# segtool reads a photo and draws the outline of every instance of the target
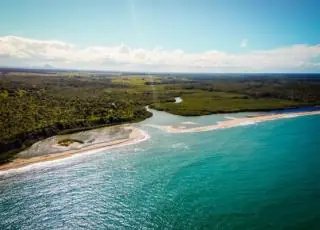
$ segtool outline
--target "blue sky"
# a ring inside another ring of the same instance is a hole
[[[87,60],[82,60],[87,68],[118,69],[159,69],[165,66],[168,71],[182,69],[191,70],[199,68],[205,71],[238,71],[248,69],[247,65],[242,66],[247,57],[256,59],[255,52],[267,52],[267,57],[271,53],[299,46],[292,51],[285,50],[286,55],[293,54],[299,56],[299,51],[304,58],[296,57],[296,65],[270,66],[265,70],[270,72],[285,71],[319,71],[320,65],[319,55],[320,33],[320,2],[308,0],[301,1],[295,0],[197,0],[164,0],[160,1],[134,0],[59,0],[52,1],[42,0],[2,0],[0,11],[0,38],[9,38],[2,41],[2,59],[4,55],[8,60],[1,61],[10,65],[40,65],[47,63],[61,67],[76,67],[83,64],[74,60],[80,51],[87,50],[93,47],[106,47],[99,50],[102,54],[96,59],[102,62],[101,58],[110,62],[97,65],[90,65]],[[72,61],[65,60],[60,63],[51,56],[56,57],[61,48],[48,58],[44,53],[48,53],[48,44],[44,41],[57,41],[72,45],[72,51],[68,50],[67,54],[73,57]],[[150,52],[158,49],[163,51],[161,55],[162,59],[174,52],[178,59],[181,51],[185,54],[182,59],[185,63],[175,63],[175,67],[161,60],[153,61]],[[34,51],[22,50],[25,45],[17,45],[17,38],[22,43],[33,43],[32,47],[38,40],[42,46],[41,40],[46,46],[45,50],[39,50],[39,55],[35,57]],[[129,48],[131,57],[119,57],[112,48],[122,49],[124,45]],[[132,59],[139,53],[142,59],[138,62]],[[13,54],[20,52],[20,58],[13,59]],[[215,55],[200,56],[214,50]],[[229,62],[231,62],[229,70],[226,69]],[[201,59],[205,59],[206,63],[201,63]],[[223,59],[223,63],[219,69],[219,64]],[[261,61],[267,63],[270,59]],[[260,72],[267,66],[262,66]],[[234,63],[235,56],[238,61]],[[301,64],[308,61],[307,65]]]

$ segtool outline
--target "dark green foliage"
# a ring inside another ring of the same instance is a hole
[[[80,140],[73,139],[67,138],[69,139],[66,139],[58,141],[58,144],[62,146],[68,146],[74,143],[78,143],[83,144],[84,142]]]
[[[221,113],[251,111],[265,111],[277,109],[319,105],[320,103],[320,77],[318,74],[316,77],[307,75],[275,76],[267,74],[263,76],[243,77],[230,77],[226,76],[213,78],[208,77],[201,79],[194,77],[190,77],[180,82],[180,84],[169,85],[165,88],[169,90],[175,90],[183,98],[183,102],[178,104],[163,101],[152,104],[150,107],[155,109],[169,112],[175,114],[189,116],[208,115],[206,114]]]

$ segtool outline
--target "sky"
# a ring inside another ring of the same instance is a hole
[[[54,0],[1,0],[0,15],[0,66],[21,67],[41,67],[50,65],[59,68],[94,69],[101,70],[175,72],[320,72],[320,1],[316,0]]]

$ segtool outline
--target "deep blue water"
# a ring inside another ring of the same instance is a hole
[[[192,121],[201,124],[209,124],[222,119],[224,115],[216,115],[187,118],[157,112],[155,116],[139,124],[151,137],[148,141],[134,145],[108,151],[86,155],[19,172],[0,175],[0,229],[320,229],[320,115],[271,121],[253,125],[200,133],[170,134],[145,125],[148,124],[178,124],[184,121]]]

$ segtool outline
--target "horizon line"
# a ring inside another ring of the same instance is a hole
[[[34,67],[12,66],[14,67],[6,66],[0,66],[0,72],[4,69],[8,69],[29,70],[34,70],[39,71],[43,70],[51,72],[58,72],[56,71],[63,72],[77,71],[80,72],[91,72],[112,73],[130,73],[151,74],[197,74],[201,75],[216,74],[228,75],[228,74],[232,75],[247,74],[251,75],[260,74],[272,75],[281,74],[290,74],[294,75],[299,74],[308,74],[312,75],[316,74],[316,75],[320,74],[320,72],[173,72],[165,71],[161,72],[153,71],[142,71],[144,70],[138,71],[139,70],[132,71],[124,70],[126,71],[116,70],[111,70],[95,69],[91,69],[69,68],[59,68],[53,67],[49,68],[41,67]]]

